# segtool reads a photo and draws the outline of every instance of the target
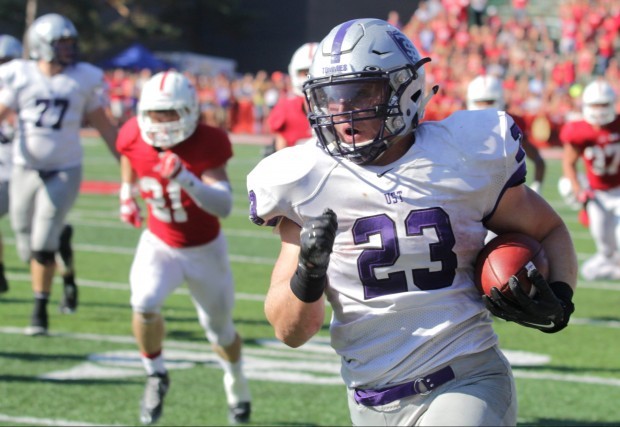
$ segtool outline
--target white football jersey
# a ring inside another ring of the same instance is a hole
[[[525,154],[520,146],[521,132],[506,113],[495,110],[457,112],[443,121],[422,123],[417,130],[415,143],[401,159],[387,166],[358,166],[346,160],[331,157],[317,144],[310,143],[281,150],[262,160],[247,177],[251,219],[259,225],[273,225],[282,215],[301,225],[329,207],[338,215],[338,229],[328,271],[327,297],[333,308],[331,331],[332,345],[342,358],[342,376],[349,387],[377,387],[406,381],[427,373],[456,357],[483,350],[497,343],[489,315],[473,283],[474,264],[487,233],[482,221],[491,215],[505,190],[526,180]]]
[[[13,145],[12,143],[15,132],[15,127],[12,120],[7,119],[0,123],[0,181],[8,181],[10,180],[12,165],[12,149]],[[0,88],[3,82],[0,79]]]
[[[103,72],[98,68],[90,64],[81,62],[66,68],[59,74],[49,77],[41,73],[35,61],[17,59],[0,66],[0,102],[14,110],[18,116],[16,133],[14,139],[15,147],[13,157],[14,163],[38,170],[58,170],[81,165],[83,153],[80,141],[80,130],[85,113],[90,112],[103,105]]]

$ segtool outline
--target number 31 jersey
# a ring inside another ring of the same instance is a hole
[[[17,59],[0,66],[0,102],[17,112],[18,121],[15,138],[14,163],[38,170],[59,170],[77,166],[82,163],[83,152],[80,142],[80,132],[84,115],[104,105],[102,70],[88,63],[80,62],[66,68],[60,73],[50,77],[40,71],[36,61]]]
[[[520,146],[521,132],[510,116],[496,110],[459,111],[443,121],[422,123],[416,131],[415,143],[402,158],[386,166],[358,166],[348,161],[331,157],[313,142],[279,151],[261,161],[247,177],[251,220],[260,225],[274,225],[282,215],[302,226],[309,218],[320,215],[326,207],[333,209],[338,218],[338,229],[328,271],[327,297],[333,309],[331,327],[332,346],[342,356],[342,375],[349,387],[376,387],[412,380],[411,375],[424,375],[455,357],[484,350],[496,344],[497,338],[492,329],[490,318],[473,283],[473,269],[476,256],[482,248],[487,231],[482,222],[492,214],[505,189],[525,181],[525,153]]]

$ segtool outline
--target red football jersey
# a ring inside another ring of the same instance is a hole
[[[134,117],[125,123],[120,130],[116,144],[118,151],[128,158],[139,179],[139,187],[142,198],[147,202],[149,230],[167,244],[173,247],[187,247],[205,244],[217,237],[220,227],[219,219],[199,208],[181,187],[175,182],[163,178],[154,169],[159,162],[159,152],[141,138],[136,118]],[[232,148],[229,138],[223,130],[199,123],[198,129],[185,141],[169,149],[178,155],[185,167],[198,177],[206,170],[223,166],[232,156]]]
[[[281,133],[287,143],[287,146],[294,146],[299,140],[312,137],[312,134],[305,110],[304,111],[305,98],[298,96],[290,98],[284,98],[279,101],[270,112],[267,122],[272,132],[276,132]]]
[[[581,154],[583,160],[588,181],[592,189],[607,190],[620,185],[620,115],[613,122],[597,130],[591,125],[583,120],[568,122],[562,127],[559,135],[562,143],[573,145]]]

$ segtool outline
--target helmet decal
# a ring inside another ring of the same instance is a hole
[[[331,50],[331,63],[339,63],[341,54],[342,44],[349,28],[357,21],[355,20],[351,20],[341,25],[334,38]],[[345,70],[338,70],[338,72],[347,71]]]
[[[409,59],[411,63],[417,63],[421,58],[419,54],[416,49],[408,38],[404,34],[399,31],[389,31],[388,34],[394,41],[397,46],[405,56]]]

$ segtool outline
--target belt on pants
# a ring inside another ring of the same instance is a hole
[[[455,378],[454,372],[450,366],[446,367],[427,375],[406,383],[393,386],[378,390],[366,389],[355,389],[354,396],[357,403],[366,406],[378,406],[387,404],[396,400],[415,395],[424,395],[428,394],[436,388]]]

